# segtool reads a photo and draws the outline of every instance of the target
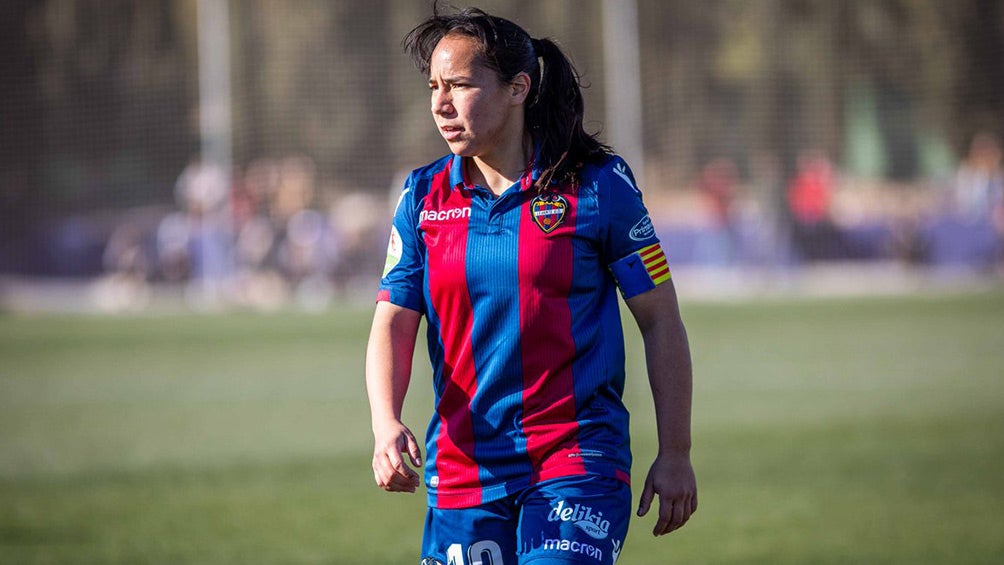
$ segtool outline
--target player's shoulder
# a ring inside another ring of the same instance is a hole
[[[595,162],[584,165],[581,176],[583,180],[583,185],[595,187],[598,192],[615,195],[626,192],[640,195],[641,193],[631,169],[623,158],[616,154],[609,154]]]
[[[422,208],[422,202],[429,194],[434,184],[434,180],[438,174],[445,174],[453,155],[447,155],[423,166],[412,170],[407,176],[401,191],[398,195],[394,214],[398,214],[403,210],[409,210],[416,214]]]
[[[454,155],[450,154],[441,157],[430,163],[415,169],[410,173],[406,184],[414,191],[418,191],[427,192],[432,183],[434,178],[441,174],[445,174],[454,158]]]

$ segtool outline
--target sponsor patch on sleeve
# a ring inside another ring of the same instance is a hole
[[[654,243],[639,250],[611,264],[610,269],[624,297],[629,298],[647,291],[671,279],[671,274],[666,257],[659,243]]]
[[[637,222],[631,229],[629,233],[629,238],[635,241],[642,242],[655,236],[655,229],[652,221],[649,215],[645,215],[642,219]]]

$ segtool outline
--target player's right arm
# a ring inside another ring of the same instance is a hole
[[[381,300],[376,305],[366,356],[366,383],[371,412],[371,420],[374,437],[373,471],[377,485],[389,492],[414,492],[419,484],[419,476],[404,460],[402,454],[407,453],[412,465],[421,466],[421,452],[414,435],[401,421],[401,413],[410,380],[415,343],[421,316],[419,312]]]

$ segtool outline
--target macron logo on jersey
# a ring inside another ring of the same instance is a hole
[[[471,207],[456,207],[443,210],[423,210],[419,216],[419,223],[430,221],[444,221],[471,217]]]

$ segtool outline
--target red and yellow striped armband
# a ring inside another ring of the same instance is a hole
[[[609,267],[625,299],[629,298],[647,291],[671,279],[671,274],[666,257],[659,242],[645,247],[613,263]]]

